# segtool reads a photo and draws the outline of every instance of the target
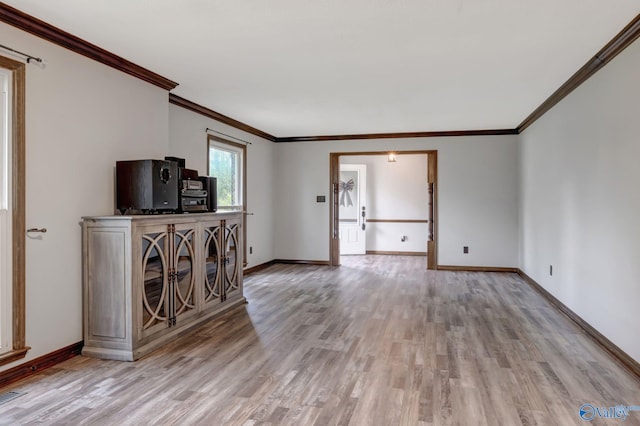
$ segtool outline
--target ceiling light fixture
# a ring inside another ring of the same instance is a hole
[[[388,155],[388,162],[396,162],[396,153],[394,152],[389,152]]]

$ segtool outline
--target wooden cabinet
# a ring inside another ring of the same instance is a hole
[[[83,219],[84,355],[117,360],[135,360],[207,320],[233,307],[246,302],[242,288],[242,213],[204,213],[181,215],[88,217]]]

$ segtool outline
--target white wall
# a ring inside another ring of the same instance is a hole
[[[637,187],[640,182],[640,145],[637,132],[640,92],[640,42],[637,41],[521,134],[521,268],[557,298],[636,360],[640,362],[640,323],[637,312],[640,299],[640,192]],[[553,264],[553,276],[549,276],[549,267]]]
[[[44,70],[35,65],[26,66],[26,227],[47,227],[48,233],[26,239],[26,343],[32,347],[25,360],[32,359],[82,340],[81,234],[80,221],[82,216],[112,214],[114,207],[114,168],[116,160],[163,157],[168,148],[168,111],[167,92],[140,80],[0,23],[0,36],[3,44],[46,59],[47,65]],[[3,370],[26,361],[22,360],[3,366]]]
[[[202,174],[207,174],[207,138],[206,129],[209,128],[252,143],[247,146],[247,203],[246,210],[254,215],[247,215],[247,257],[248,267],[258,265],[274,259],[273,243],[274,211],[274,143],[228,126],[204,116],[174,105],[169,106],[169,150],[172,155],[186,159],[186,167],[198,170]],[[248,247],[253,247],[253,254],[249,253]],[[230,140],[236,142],[232,138],[216,135]]]
[[[275,221],[275,257],[281,259],[318,260],[328,261],[329,257],[329,203],[316,203],[316,195],[330,196],[329,153],[334,152],[425,150],[438,149],[438,239],[438,263],[444,265],[516,267],[518,263],[518,173],[517,169],[518,149],[516,136],[500,136],[423,138],[292,143],[276,143],[276,202],[278,214]],[[465,255],[461,249],[465,245],[470,247],[470,253]]]
[[[386,154],[382,155],[359,155],[340,156],[341,164],[365,164],[367,168],[367,187],[366,198],[367,218],[372,219],[395,219],[424,220],[428,219],[427,154],[414,154],[398,155],[397,162],[389,162]],[[368,222],[366,228],[366,251],[403,252],[425,253],[427,248],[428,228],[427,223],[402,223]],[[401,235],[406,236],[405,242],[401,241]]]

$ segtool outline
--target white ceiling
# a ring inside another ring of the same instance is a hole
[[[627,0],[191,0],[4,0],[6,3],[179,83],[171,92],[278,137],[370,133],[516,128],[525,118],[640,12],[640,0]]]

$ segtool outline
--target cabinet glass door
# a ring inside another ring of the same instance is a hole
[[[194,252],[194,242],[195,230],[191,227],[184,229],[176,229],[174,235],[174,249],[173,256],[175,272],[174,283],[174,307],[176,316],[184,314],[195,309],[195,285],[194,264],[195,255]]]
[[[226,259],[225,264],[224,289],[223,293],[225,298],[238,289],[238,273],[242,260],[242,255],[239,250],[239,242],[238,238],[239,232],[239,225],[236,223],[227,223],[224,230],[225,234],[224,239],[225,255]]]
[[[167,311],[168,305],[167,301],[168,291],[168,285],[167,272],[169,267],[167,254],[168,232],[156,232],[142,234],[142,275],[143,279],[142,300],[142,329],[145,330],[160,323],[165,324],[168,318]]]
[[[204,229],[204,251],[205,255],[204,272],[204,302],[208,303],[212,301],[220,300],[221,296],[220,281],[220,273],[221,269],[220,258],[220,227],[219,224],[215,226],[206,226]]]

